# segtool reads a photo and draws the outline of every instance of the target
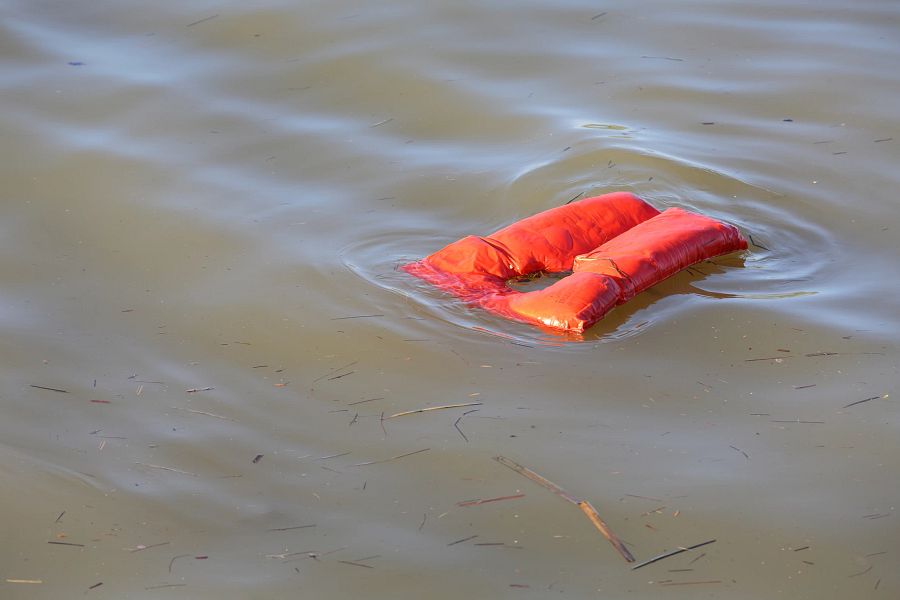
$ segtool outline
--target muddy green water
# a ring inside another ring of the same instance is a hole
[[[823,1],[406,2],[172,2],[7,0],[0,4],[0,352],[0,599],[545,598],[897,598],[900,594],[900,392],[898,385],[900,209],[900,5],[893,0]],[[466,234],[488,232],[572,198],[615,190],[632,190],[658,207],[685,206],[737,224],[757,245],[673,278],[619,308],[581,338],[558,336],[472,310],[394,269]],[[633,571],[575,507],[493,460],[500,454],[527,466],[593,504],[639,560],[714,538],[717,542]],[[477,405],[382,419],[400,411],[458,403]],[[467,507],[462,501],[506,498]]]

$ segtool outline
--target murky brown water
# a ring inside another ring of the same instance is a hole
[[[0,8],[0,100],[2,389],[0,598],[210,598],[895,598],[900,594],[898,316],[900,5],[891,0],[755,2],[350,2],[174,3],[7,0]],[[758,245],[660,284],[611,315],[579,340],[555,335],[472,311],[394,269],[464,235],[486,233],[575,196],[631,189],[659,207],[686,206],[739,225]],[[499,454],[518,461],[593,504],[640,561],[674,548],[716,539],[714,544],[632,571],[576,508],[491,459]],[[477,401],[472,405],[381,420],[399,411]],[[458,502],[523,495],[472,506]]]

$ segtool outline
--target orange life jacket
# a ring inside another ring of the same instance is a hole
[[[618,192],[585,199],[525,218],[485,237],[467,236],[419,261],[403,265],[402,269],[463,300],[508,318],[565,330],[581,332],[599,320],[615,306],[694,263],[748,247],[737,227],[678,208],[670,208],[661,213],[641,199],[627,192]],[[541,271],[573,273],[543,290],[520,292],[509,288],[508,280]]]

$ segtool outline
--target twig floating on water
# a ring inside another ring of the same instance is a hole
[[[704,552],[699,555],[687,563],[690,565],[695,563],[700,560],[706,556],[706,552]]]
[[[517,472],[573,504],[578,505],[579,500],[552,482],[533,471],[503,456],[498,456],[493,458],[501,464]]]
[[[385,419],[390,419],[403,416],[438,410],[472,406],[479,406],[483,404],[482,402],[470,402],[466,403],[460,403],[429,407],[406,411],[401,412],[385,417]]]
[[[458,502],[457,501],[456,506],[461,507],[466,507],[482,505],[483,504],[520,498],[525,497],[525,494],[516,494],[514,495],[510,495],[492,498]]]
[[[422,449],[399,455],[386,459],[353,464],[352,466],[364,466],[383,463],[395,460],[413,455],[424,452],[430,450],[429,448]]]
[[[457,540],[447,544],[447,546],[450,546],[458,544],[474,539],[478,537],[478,535],[477,534],[458,540]]]
[[[350,406],[384,399],[384,397],[378,397],[374,398],[366,399],[349,403],[346,405]]]
[[[663,56],[648,56],[644,55],[646,56],[641,56],[642,59],[655,59],[666,60],[670,61],[683,62],[684,60],[685,59]]]
[[[630,563],[635,561],[635,559],[620,538],[613,533],[599,515],[591,503],[587,501],[581,501],[577,504],[581,510],[601,533],[613,546],[626,561]]]
[[[747,235],[751,243],[752,244],[757,247],[767,251],[770,251],[770,249],[766,247],[755,242],[751,235]]]
[[[210,391],[214,389],[213,387],[207,386],[208,387],[198,388],[191,388],[186,390],[187,393],[195,393],[205,391]]]
[[[40,584],[44,582],[39,579],[12,579],[8,578],[5,581],[8,583],[23,584]]]
[[[654,509],[645,512],[641,514],[641,517],[646,517],[652,514],[658,514],[662,511],[668,507],[665,506],[661,506]]]
[[[354,370],[347,373],[342,374],[331,377],[328,378],[328,381],[339,379],[353,374],[357,371]]]
[[[468,444],[468,440],[469,441],[467,437],[463,432],[459,426],[459,424],[463,416],[461,416],[454,422],[454,426],[459,433]]]
[[[171,408],[175,410],[178,410],[194,414],[202,415],[229,421],[234,422],[238,422],[237,420],[221,415],[209,412],[179,407],[173,406]]]
[[[168,572],[172,574],[174,562],[179,558],[187,557],[191,555],[187,554],[180,554],[182,555],[177,555],[171,559],[169,564],[168,567]]]
[[[49,544],[60,545],[78,547],[85,547],[85,545],[84,544],[68,542],[60,541],[48,541],[47,543]]]
[[[848,578],[857,577],[865,574],[872,570],[874,567],[874,565],[870,565],[868,568],[862,571],[849,575],[848,574]]]
[[[380,553],[379,555],[372,555],[364,557],[353,559],[353,562],[359,562],[359,563],[375,559],[381,557]]]
[[[622,541],[614,534],[600,517],[596,510],[590,502],[577,499],[562,488],[533,471],[503,456],[498,456],[494,458],[501,464],[517,472],[566,500],[578,506],[594,525],[606,538],[627,562],[634,562],[635,560]]]
[[[657,498],[644,496],[632,494],[625,494],[626,497],[630,497],[642,499],[647,500],[651,500],[657,502],[661,502],[664,500]]]
[[[151,586],[143,588],[146,590],[151,590],[167,588],[178,587],[186,587],[187,584],[160,584],[162,585]]]
[[[212,15],[199,20],[193,22],[186,25],[186,27],[192,27],[199,24],[209,21],[218,17],[219,16],[218,12],[217,14]]]
[[[133,553],[170,544],[167,540],[166,542],[162,542],[154,544],[148,545],[139,545],[132,549],[129,549],[129,552]]]
[[[384,317],[384,314],[368,314],[366,315],[359,315],[340,317],[332,318],[331,321],[340,320],[344,320],[361,318],[365,318]]]
[[[367,568],[372,569],[376,568],[372,565],[368,565],[353,561],[344,560],[340,560],[337,562],[349,565]]]
[[[64,509],[59,515],[54,522],[55,523],[59,523],[62,518],[66,512]]]
[[[146,463],[139,462],[135,462],[134,464],[150,468],[163,470],[191,476],[198,476],[197,474],[173,468],[157,465]]]
[[[843,408],[847,408],[860,404],[871,401],[873,400],[882,398],[882,396],[873,396],[875,397],[870,397],[865,399],[853,402],[850,403],[844,406],[843,407]]]
[[[578,194],[573,197],[565,203],[567,205],[573,202],[585,193],[583,192],[579,192]]]
[[[352,451],[348,451],[346,452],[318,457],[319,460],[323,460],[328,459],[340,457],[348,455],[352,453]]]
[[[332,375],[355,365],[360,361],[356,360],[358,361],[353,361],[347,364],[332,370],[325,374],[314,380],[313,379],[313,384]]]
[[[99,587],[103,585],[103,582],[98,582],[89,587],[88,590],[92,590]]]
[[[749,455],[744,451],[732,445],[728,446],[744,455],[745,458],[749,460]]]
[[[272,532],[278,532],[309,528],[316,527],[316,524],[310,524],[308,525],[292,526],[288,527],[276,528],[267,529],[267,531]]]
[[[64,389],[50,387],[32,384],[30,384],[30,387],[34,388],[39,389],[58,392],[61,393],[69,393],[69,391]]]
[[[664,559],[711,544],[717,541],[715,538],[689,547],[683,547],[658,555],[631,567],[635,570],[654,563]]]

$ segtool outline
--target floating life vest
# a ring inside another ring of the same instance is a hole
[[[736,227],[680,208],[672,208],[660,212],[633,194],[618,192],[594,197],[551,209],[521,220],[485,237],[467,236],[418,261],[403,265],[401,269],[467,302],[511,319],[579,333],[594,324],[613,308],[690,265],[719,255],[746,248],[747,244]],[[508,284],[509,280],[539,272],[573,272],[545,289],[528,292],[515,291]]]

